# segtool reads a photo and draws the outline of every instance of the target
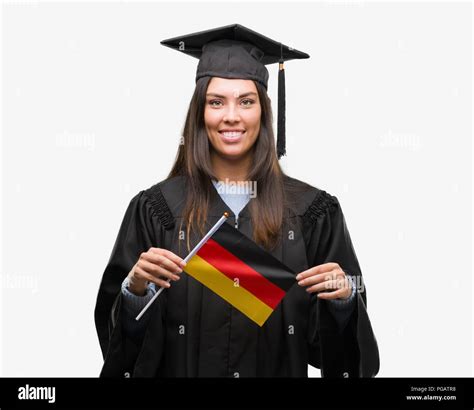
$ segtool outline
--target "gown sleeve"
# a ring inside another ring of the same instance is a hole
[[[122,283],[138,259],[141,253],[158,244],[157,232],[160,232],[159,220],[153,217],[153,212],[144,190],[131,200],[124,217],[109,260],[102,277],[95,308],[95,322],[104,361],[104,366],[100,376],[123,375],[128,378],[140,348],[153,305],[137,323],[125,310],[123,293],[121,289]]]
[[[367,312],[367,296],[359,264],[352,243],[341,207],[337,198],[323,191],[319,191],[314,200],[304,215],[303,220],[308,261],[311,267],[330,262],[335,262],[339,264],[346,274],[351,276],[356,283],[356,298],[354,308],[344,327],[339,326],[337,321],[330,312],[328,301],[317,298],[316,294],[312,294],[311,298],[308,333],[309,355],[309,364],[316,367],[320,368],[322,377],[374,377],[379,371],[379,358],[378,347]]]
[[[345,327],[352,314],[356,299],[356,288],[355,281],[353,281],[351,276],[347,275],[351,289],[351,295],[346,299],[328,299],[327,304],[328,308],[332,315],[337,319],[338,325],[341,330]]]

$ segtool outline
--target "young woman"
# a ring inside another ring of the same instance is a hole
[[[136,195],[128,207],[109,262],[102,279],[95,312],[97,329],[105,361],[101,375],[120,377],[150,377],[169,376],[192,377],[236,377],[307,376],[307,364],[320,368],[323,377],[373,377],[379,369],[378,349],[366,310],[366,296],[359,266],[338,200],[324,191],[285,175],[279,165],[272,128],[272,109],[266,90],[268,74],[264,64],[274,62],[267,56],[275,51],[275,42],[239,25],[234,25],[169,40],[200,59],[195,90],[190,104],[176,161],[167,179]],[[186,269],[183,259],[225,211],[230,212],[229,223],[297,273],[295,283],[263,326],[259,326],[219,296],[185,273]],[[258,193],[224,194],[222,182],[249,181],[255,183]],[[134,318],[160,287],[166,288],[138,323]],[[296,52],[277,42],[278,57],[286,61]]]

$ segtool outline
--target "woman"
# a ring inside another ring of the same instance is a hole
[[[338,200],[323,191],[285,175],[279,166],[272,129],[272,111],[266,90],[268,73],[264,64],[274,62],[270,55],[278,52],[277,60],[295,59],[298,52],[264,37],[238,24],[169,40],[169,44],[184,44],[185,52],[200,58],[194,94],[191,101],[177,158],[168,178],[135,196],[128,207],[113,251],[101,283],[95,312],[97,329],[105,361],[101,376],[136,377],[175,376],[261,377],[278,376],[306,377],[308,363],[319,368],[323,377],[373,377],[378,371],[379,365],[377,344],[366,311],[366,296],[359,266]],[[183,259],[225,210],[231,214],[228,222],[295,272],[297,281],[261,328],[216,294],[182,271],[186,269]],[[248,192],[238,195],[222,193],[222,182],[255,181],[259,192],[253,199]],[[138,323],[134,318],[160,286],[166,288]],[[277,147],[282,154],[282,122],[280,117]]]

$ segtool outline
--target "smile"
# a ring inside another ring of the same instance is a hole
[[[246,130],[221,130],[223,131],[219,131],[223,141],[226,142],[237,142],[241,140],[245,131]]]

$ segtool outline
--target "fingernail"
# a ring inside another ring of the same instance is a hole
[[[165,285],[165,287],[169,288],[171,286],[169,282],[166,282]]]
[[[296,277],[296,280],[298,280],[302,277],[301,276],[299,273]]]
[[[186,266],[187,263],[183,260],[182,262],[181,260],[181,265],[184,266]]]

